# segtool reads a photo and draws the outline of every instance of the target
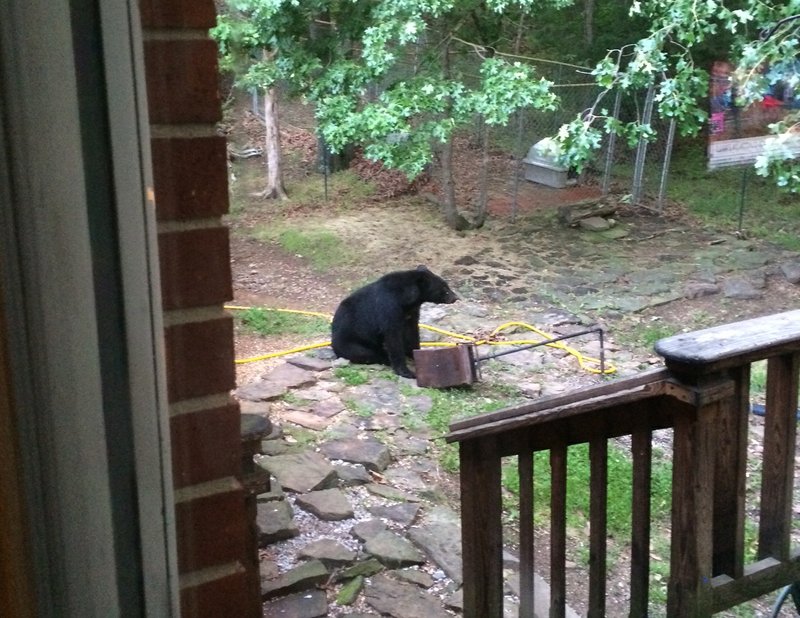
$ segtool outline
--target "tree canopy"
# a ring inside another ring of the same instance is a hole
[[[617,2],[589,0],[509,0],[228,0],[229,13],[221,18],[216,37],[230,60],[234,49],[244,50],[249,60],[241,82],[263,88],[280,81],[315,104],[319,131],[334,152],[354,143],[363,145],[366,156],[415,176],[430,162],[435,149],[448,142],[454,131],[481,119],[487,126],[507,124],[511,114],[519,108],[554,109],[559,105],[552,82],[539,76],[533,56],[550,55],[549,61],[587,61],[600,45],[617,44],[587,71],[600,87],[598,99],[555,135],[553,150],[565,164],[581,169],[600,143],[604,133],[613,131],[631,140],[653,137],[651,126],[640,121],[622,122],[609,115],[609,93],[616,90],[633,91],[653,87],[656,113],[676,120],[682,134],[695,134],[708,122],[709,59],[723,58],[735,65],[736,104],[742,107],[762,97],[766,87],[779,80],[793,88],[800,79],[797,60],[800,0],[633,0],[621,19]],[[793,111],[770,127],[775,134],[756,163],[757,173],[774,176],[779,185],[800,192],[800,169],[788,144],[795,138],[799,112]],[[571,43],[561,32],[575,32],[577,21],[583,21],[584,39]],[[602,20],[602,36],[591,36],[589,18]],[[551,57],[567,49],[580,50],[565,58]],[[255,49],[270,49],[269,55],[253,56]]]

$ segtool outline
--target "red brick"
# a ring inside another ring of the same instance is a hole
[[[158,124],[215,123],[221,118],[217,65],[217,46],[211,39],[185,39],[171,40],[153,39],[145,42],[144,53],[150,123]]]
[[[225,215],[228,209],[227,160],[225,137],[217,136],[191,138],[155,138],[151,140],[152,161],[158,220],[181,220]]]
[[[173,479],[176,488],[207,482],[216,479],[233,476],[239,478],[241,474],[240,412],[237,404],[229,406],[182,414],[172,417],[170,421],[172,453]]]
[[[176,527],[179,573],[185,573],[234,562],[249,563],[250,535],[245,503],[245,492],[241,487],[221,493],[176,503]]]
[[[181,588],[180,595],[181,616],[196,618],[250,618],[262,615],[260,596],[257,591],[254,595],[249,587],[248,574],[244,572],[241,572],[210,581],[197,586]]]
[[[139,5],[143,28],[192,28],[207,29],[216,25],[216,12],[213,0],[172,0],[168,2],[161,0],[140,0]]]
[[[235,379],[232,317],[227,316],[207,321],[175,325],[165,328],[165,345],[166,349],[168,397],[170,402],[215,394],[232,390],[235,386]]]
[[[228,228],[217,227],[164,233],[159,234],[159,253],[161,276],[162,301],[165,310],[205,306],[224,303],[232,298]]]

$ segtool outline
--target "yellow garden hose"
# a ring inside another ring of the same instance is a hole
[[[422,324],[420,327],[432,332],[478,346],[482,345],[507,346],[521,346],[541,343],[553,337],[538,328],[523,322],[511,321],[496,327],[486,339],[480,339]],[[606,375],[616,372],[616,367],[606,362],[602,371],[598,368],[601,364],[600,360],[592,357],[585,356],[574,348],[558,341],[544,344],[544,345],[565,351],[576,358],[580,367],[587,372]],[[330,341],[307,345],[286,350],[253,357],[235,360],[237,364],[249,363],[318,348],[330,346]],[[522,328],[539,335],[542,339],[532,340],[500,340],[496,339],[502,332],[512,328]],[[264,311],[298,314],[324,318],[329,321],[333,318],[328,314],[310,311],[272,308],[264,307]],[[459,344],[452,342],[421,342],[422,346],[431,347],[454,346]],[[227,305],[224,307],[229,310],[247,310],[253,308],[245,306]]]

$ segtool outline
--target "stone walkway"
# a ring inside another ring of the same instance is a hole
[[[269,416],[274,431],[262,443],[263,454],[255,461],[272,476],[271,492],[258,496],[258,516],[264,616],[359,618],[378,615],[400,618],[431,618],[460,615],[462,572],[457,490],[454,477],[443,471],[431,447],[434,436],[423,420],[433,402],[412,380],[377,378],[364,385],[348,386],[333,376],[334,358],[327,348],[311,354],[290,357],[257,380],[237,390],[243,413]],[[508,615],[516,616],[516,596],[519,584],[516,556],[506,551]],[[537,576],[536,602],[546,608],[550,588]],[[429,313],[423,316],[429,324],[437,318]],[[515,369],[510,354],[508,368]]]

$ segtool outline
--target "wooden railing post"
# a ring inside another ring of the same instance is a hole
[[[800,367],[800,353],[780,355],[769,359],[767,372],[766,411],[765,422],[759,536],[759,558],[773,557],[783,561],[789,557],[792,514],[792,495],[795,457],[796,413],[798,402],[798,371]]]
[[[501,462],[495,438],[464,440],[460,445],[460,461],[464,618],[500,618],[503,614],[502,531],[501,512]]]
[[[671,569],[668,590],[667,615],[673,618],[697,618],[711,615],[711,581],[713,482],[715,447],[714,435],[719,404],[713,403],[693,410],[689,409],[676,413],[674,435]]]

